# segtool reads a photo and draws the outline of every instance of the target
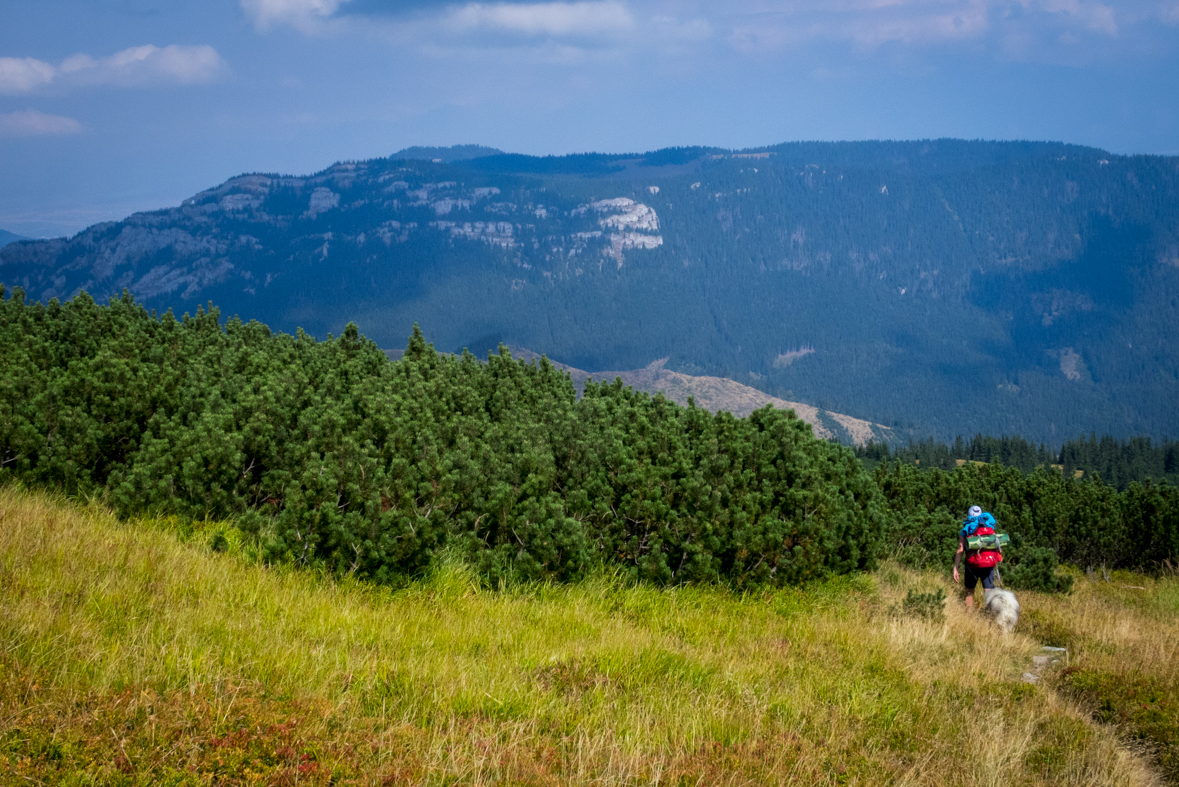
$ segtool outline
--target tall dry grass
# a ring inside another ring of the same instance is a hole
[[[894,615],[909,587],[936,587],[941,579],[890,566],[872,576],[831,580],[802,588],[738,594],[720,588],[632,586],[607,573],[569,586],[539,585],[488,592],[460,565],[444,565],[429,577],[396,591],[253,563],[236,547],[221,555],[205,547],[207,533],[184,538],[157,521],[119,522],[100,506],[81,507],[44,494],[3,488],[0,492],[0,721],[0,764],[21,780],[95,783],[744,784],[1005,784],[1149,785],[1157,781],[1145,759],[1051,687],[1020,682],[1040,644],[1026,635],[1007,636],[951,601],[941,622]],[[1143,641],[1132,640],[1145,664],[1166,654]],[[1071,600],[1035,599],[1036,610]]]

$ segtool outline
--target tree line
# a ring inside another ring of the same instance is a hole
[[[1050,471],[971,465],[927,472],[890,460],[869,472],[850,448],[819,440],[795,414],[766,408],[740,419],[611,384],[588,384],[579,399],[568,376],[545,361],[525,365],[502,347],[486,359],[437,353],[416,328],[403,357],[394,362],[350,324],[340,336],[317,341],[305,333],[281,334],[258,322],[224,321],[213,306],[182,318],[148,312],[128,295],[101,306],[84,293],[67,302],[29,303],[19,288],[7,298],[0,292],[0,480],[104,495],[121,515],[164,513],[193,518],[232,519],[270,558],[387,583],[424,571],[443,551],[457,551],[491,581],[579,578],[596,565],[611,564],[636,579],[660,583],[723,582],[736,587],[797,582],[821,575],[870,569],[886,553],[913,563],[948,562],[962,509],[975,502],[991,509],[1014,539],[1007,564],[1011,582],[1057,589],[1057,561],[1147,568],[1179,551],[1179,497],[1169,485],[1133,484],[1123,493],[1092,478],[1076,481]]]
[[[979,434],[968,440],[959,435],[952,445],[929,439],[894,448],[880,442],[872,442],[856,448],[857,457],[871,469],[883,462],[898,462],[928,469],[950,470],[965,463],[997,463],[1029,473],[1038,468],[1056,469],[1068,477],[1096,477],[1123,492],[1134,482],[1165,482],[1171,485],[1179,485],[1179,441],[1171,440],[1153,441],[1146,436],[1119,440],[1107,435],[1099,438],[1092,432],[1090,436],[1067,441],[1056,451],[1042,443],[1037,445],[1019,436],[992,437]]]

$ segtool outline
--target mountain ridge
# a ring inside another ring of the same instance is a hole
[[[0,247],[4,247],[11,243],[24,240],[31,240],[31,239],[6,230],[0,229]]]
[[[393,159],[415,159],[447,163],[503,154],[505,152],[496,148],[473,144],[461,144],[446,147],[424,146],[413,146],[401,149],[389,157]]]
[[[1054,444],[1086,432],[1179,436],[1179,350],[1169,338],[1179,329],[1179,158],[1123,156],[1065,143],[931,141],[786,144],[738,151],[684,147],[646,153],[534,157],[500,153],[452,162],[399,158],[339,163],[306,177],[255,174],[233,178],[174,207],[88,228],[72,238],[20,243],[0,249],[0,281],[42,301],[86,290],[101,300],[129,289],[146,307],[190,311],[205,301],[288,332],[300,327],[320,337],[352,320],[383,346],[398,346],[416,321],[438,346],[458,349],[484,341],[535,348],[581,369],[635,369],[666,355],[668,372],[746,380],[767,395],[859,416],[914,437],[1010,432]]]

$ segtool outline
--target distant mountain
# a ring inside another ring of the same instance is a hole
[[[586,382],[611,383],[617,378],[629,387],[652,394],[661,393],[671,400],[686,406],[690,397],[699,406],[712,412],[727,411],[738,417],[746,417],[755,410],[769,404],[778,409],[794,410],[797,416],[811,425],[815,435],[821,439],[834,440],[850,445],[861,446],[870,442],[898,444],[897,434],[888,427],[842,414],[826,411],[804,403],[786,401],[735,381],[718,377],[688,375],[664,369],[667,359],[660,359],[641,369],[624,371],[586,372],[550,359],[551,363],[569,373],[579,392],[583,390]],[[527,361],[539,360],[541,354],[522,348],[511,347],[512,356]]]
[[[10,243],[22,240],[28,240],[28,238],[10,232],[2,229],[0,229],[0,247],[6,246]]]
[[[392,155],[391,159],[403,159],[442,162],[448,163],[496,155],[503,155],[503,151],[494,148],[471,144],[473,145],[458,145],[447,147],[429,147],[415,146],[403,149]]]
[[[226,312],[323,337],[351,320],[382,346],[401,346],[417,321],[439,349],[484,352],[500,343],[528,347],[586,370],[643,368],[653,358],[668,358],[663,372],[741,380],[773,397],[888,425],[901,437],[1005,432],[1055,444],[1089,431],[1179,437],[1179,158],[1115,155],[1090,148],[1053,143],[938,141],[791,144],[741,151],[682,147],[647,153],[534,157],[501,153],[437,162],[439,149],[413,149],[386,159],[338,164],[309,177],[246,174],[172,207],[94,226],[72,238],[11,245],[0,250],[0,283],[22,286],[35,299],[66,298],[83,288],[102,300],[128,289],[149,308],[191,311],[210,299]]]

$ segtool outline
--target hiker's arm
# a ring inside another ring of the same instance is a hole
[[[953,578],[956,583],[960,581],[959,570],[960,561],[965,550],[965,539],[960,536],[959,541],[959,546],[954,559]]]

